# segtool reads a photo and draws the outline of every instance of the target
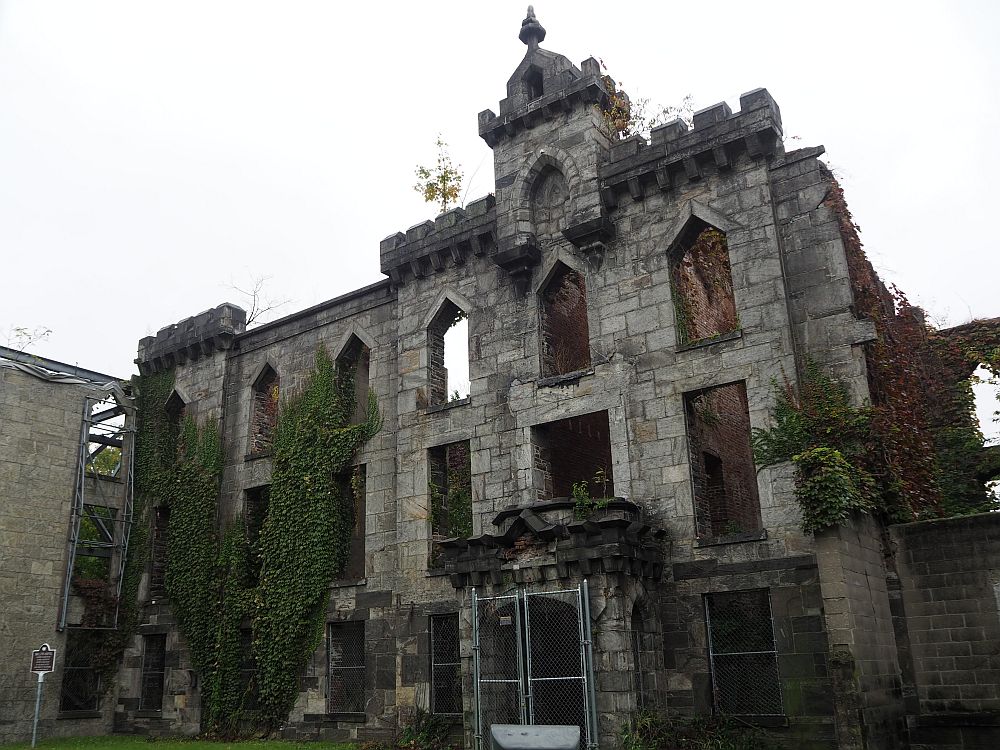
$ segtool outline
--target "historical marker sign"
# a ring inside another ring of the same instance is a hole
[[[52,649],[47,644],[44,644],[37,650],[32,651],[31,666],[31,671],[39,675],[54,671],[54,667],[56,651]]]

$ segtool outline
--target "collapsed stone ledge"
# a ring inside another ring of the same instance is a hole
[[[573,517],[574,500],[563,498],[552,501],[519,506],[502,511],[492,522],[503,531],[497,534],[486,533],[465,539],[452,537],[439,543],[443,551],[444,568],[455,588],[481,585],[488,582],[499,586],[507,575],[517,583],[558,580],[601,573],[625,573],[642,578],[659,579],[663,573],[663,557],[660,542],[667,533],[642,522],[640,507],[629,500],[617,498],[595,513],[596,518],[578,520]]]

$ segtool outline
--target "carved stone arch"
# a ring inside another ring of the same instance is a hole
[[[425,316],[421,323],[421,328],[426,329],[433,323],[445,302],[449,301],[468,316],[475,307],[471,301],[452,287],[447,287],[439,293],[434,302]]]
[[[351,343],[352,338],[356,338],[362,342],[370,350],[374,350],[376,346],[374,337],[365,329],[353,321],[338,341],[333,353],[333,360],[337,362]]]
[[[447,288],[441,292],[423,320],[422,326],[426,333],[427,346],[426,350],[427,380],[425,403],[429,406],[440,406],[456,401],[461,401],[468,397],[471,380],[468,356],[456,361],[460,366],[449,378],[445,349],[448,338],[465,331],[465,341],[464,345],[453,339],[451,346],[466,348],[469,344],[467,319],[474,308],[472,302],[452,288]],[[456,360],[449,355],[454,365]]]
[[[576,198],[581,182],[579,170],[570,155],[561,149],[549,147],[541,152],[532,160],[524,164],[518,175],[518,188],[514,208],[516,220],[530,222],[537,236],[558,236],[560,230],[569,226],[571,217],[576,213]],[[540,198],[552,197],[544,190],[545,195],[538,195],[545,181],[553,181],[550,187],[565,193],[564,205],[558,206],[561,220],[553,222],[548,217],[539,215],[539,209],[543,212],[551,212],[556,206],[542,205]]]
[[[560,264],[586,277],[588,270],[587,264],[573,254],[561,248],[555,248],[548,256],[544,262],[533,289],[534,295],[539,295],[550,282],[553,276],[559,269]]]
[[[275,373],[280,381],[280,373],[276,365],[271,358],[267,358],[253,371],[253,375],[250,381],[251,387],[254,388],[258,385],[262,378],[270,371]]]
[[[682,207],[678,217],[664,236],[665,246],[668,255],[674,254],[684,242],[693,227],[704,223],[726,234],[744,228],[742,224],[696,200],[689,200]]]

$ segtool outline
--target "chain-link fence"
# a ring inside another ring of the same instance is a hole
[[[553,592],[520,592],[510,595],[480,598],[473,592],[474,614],[473,626],[476,703],[476,728],[477,750],[486,750],[491,724],[556,724],[581,726],[581,748],[597,748],[590,626],[585,584],[578,589]]]
[[[783,707],[771,613],[769,594],[766,589],[710,594],[705,597],[706,616],[709,627],[709,641],[714,699],[719,713],[731,715],[778,715],[783,713]]]

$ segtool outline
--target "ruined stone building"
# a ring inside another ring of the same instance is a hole
[[[511,75],[498,110],[478,114],[479,133],[494,152],[495,193],[382,240],[380,255],[385,280],[247,331],[243,310],[226,304],[164,328],[139,343],[139,373],[174,372],[167,412],[221,428],[223,462],[217,521],[222,528],[242,519],[251,534],[266,518],[273,457],[270,451],[280,400],[302,388],[319,346],[354,376],[358,395],[374,394],[385,425],[354,459],[362,484],[348,565],[330,589],[325,636],[307,667],[283,737],[343,739],[386,738],[418,708],[453,718],[470,747],[486,750],[491,722],[580,724],[587,747],[613,747],[622,722],[641,707],[732,715],[766,728],[776,745],[806,748],[971,747],[972,737],[999,737],[1000,519],[984,516],[892,526],[864,513],[820,534],[804,533],[791,462],[755,466],[751,434],[770,425],[780,383],[796,385],[809,361],[845,385],[857,406],[870,400],[875,323],[859,313],[851,236],[831,196],[840,193],[817,148],[784,149],[780,108],[765,88],[742,94],[737,112],[723,102],[654,129],[650,136],[617,137],[605,117],[613,86],[593,57],[578,64],[539,46],[546,32],[531,14],[519,31],[528,51]],[[72,731],[189,734],[199,732],[203,695],[162,579],[171,509],[153,498],[147,513],[150,554],[139,590],[140,619],[110,693],[94,698]],[[464,322],[468,330],[469,390],[456,393],[444,363],[450,333]],[[72,389],[2,370],[20,388]],[[36,634],[52,639],[55,603],[48,603]],[[73,480],[67,475],[36,480],[63,483],[55,494],[65,506]],[[58,569],[62,545],[45,553]]]

